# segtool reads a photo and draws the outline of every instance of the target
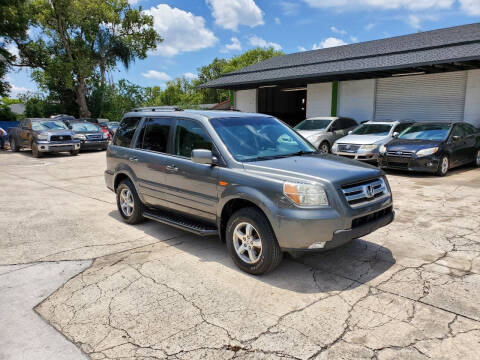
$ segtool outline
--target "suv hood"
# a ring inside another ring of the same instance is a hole
[[[285,181],[300,180],[317,181],[339,185],[356,182],[369,179],[383,175],[383,172],[376,167],[353,160],[332,155],[327,155],[314,154],[310,155],[297,156],[248,163],[244,163],[245,170],[250,171],[261,172],[263,176],[272,177]]]
[[[48,135],[73,135],[73,133],[71,130],[67,129],[60,129],[56,130],[49,130],[41,131],[37,132],[37,134]]]
[[[341,143],[365,145],[370,144],[374,144],[381,143],[388,139],[392,139],[390,135],[384,136],[385,135],[380,136],[374,135],[352,135],[352,134],[341,138],[341,139],[337,140],[337,143]]]
[[[386,145],[388,151],[404,151],[409,152],[407,151],[415,152],[419,150],[440,146],[442,143],[442,141],[428,140],[417,140],[399,139],[395,139]]]

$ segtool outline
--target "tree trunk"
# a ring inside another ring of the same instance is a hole
[[[105,94],[105,88],[106,84],[105,75],[105,70],[106,72],[103,62],[100,64],[101,84],[101,96],[99,110],[99,115],[98,115],[100,118],[103,117],[103,110]]]
[[[75,88],[76,98],[76,102],[79,107],[79,117],[82,118],[88,118],[91,116],[91,112],[88,109],[86,98],[86,87],[85,80],[82,78],[77,78],[77,83]]]

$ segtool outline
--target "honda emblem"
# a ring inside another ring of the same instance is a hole
[[[372,198],[374,195],[374,190],[373,186],[369,185],[364,188],[365,196],[368,198]]]

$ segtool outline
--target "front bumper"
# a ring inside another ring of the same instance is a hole
[[[285,251],[319,251],[340,246],[353,239],[364,236],[393,221],[394,216],[392,198],[388,196],[365,206],[355,208],[343,209],[345,213],[341,214],[333,208],[317,209],[283,209],[272,224],[280,247]]]
[[[411,157],[404,157],[383,155],[379,156],[379,165],[381,168],[390,169],[405,170],[409,171],[422,172],[435,173],[440,165],[441,159],[437,154],[421,157],[420,158],[415,156]]]
[[[108,141],[107,139],[105,140],[86,140],[81,142],[81,148],[82,150],[95,149],[106,149],[108,145]]]
[[[333,154],[344,157],[361,161],[376,163],[378,160],[378,153],[370,152],[342,152],[336,151],[338,152],[333,152]]]
[[[57,142],[37,141],[38,149],[41,152],[64,152],[68,151],[79,150],[80,148],[80,142],[78,141],[61,142]]]

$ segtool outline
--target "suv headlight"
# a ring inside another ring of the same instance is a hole
[[[381,145],[379,149],[379,153],[383,155],[384,154],[386,153],[386,147],[385,145]]]
[[[422,157],[434,154],[435,153],[438,151],[438,147],[432,147],[434,148],[429,148],[420,150],[416,152],[416,154],[418,157]]]
[[[48,134],[38,134],[37,137],[38,140],[48,140]]]
[[[369,144],[371,145],[361,145],[360,150],[368,151],[372,151],[377,149],[378,145],[374,144]]]
[[[83,134],[74,134],[73,138],[76,139],[82,140],[86,140],[86,136]]]
[[[286,182],[283,186],[283,191],[284,195],[294,202],[296,205],[304,207],[327,206],[329,204],[327,196],[325,190],[321,184],[315,183],[298,183]]]
[[[336,143],[334,143],[331,149],[332,153],[336,153],[338,150],[338,144]]]

